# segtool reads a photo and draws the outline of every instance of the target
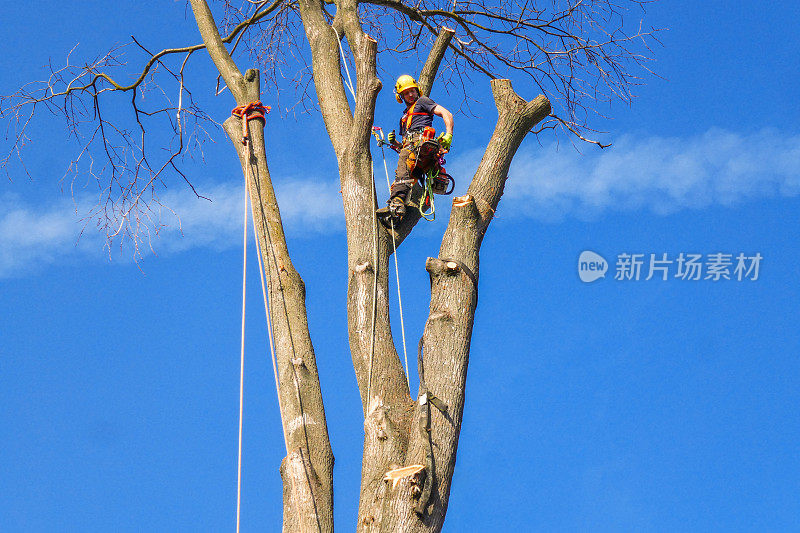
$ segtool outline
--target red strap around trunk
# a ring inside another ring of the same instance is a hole
[[[242,118],[243,132],[242,143],[247,144],[249,137],[248,124],[250,120],[258,119],[265,120],[265,114],[269,113],[272,107],[268,106],[264,106],[260,101],[254,101],[244,105],[238,106],[232,110],[232,115]]]

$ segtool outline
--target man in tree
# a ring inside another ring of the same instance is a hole
[[[277,92],[284,58],[303,57],[297,72],[307,72],[309,53],[316,97],[338,164],[347,234],[347,305],[350,350],[364,417],[364,442],[357,528],[358,533],[440,533],[447,511],[465,402],[467,368],[477,301],[481,244],[499,204],[513,157],[528,134],[560,126],[581,139],[592,104],[618,98],[628,103],[639,77],[629,68],[648,60],[639,48],[651,31],[624,32],[620,2],[553,2],[551,7],[502,0],[489,7],[480,2],[461,2],[449,12],[433,1],[325,0],[216,2],[226,22],[218,25],[208,0],[189,0],[202,42],[151,53],[135,40],[146,57],[130,78],[116,48],[91,63],[68,64],[0,99],[0,117],[8,115],[15,127],[10,154],[18,154],[36,109],[63,114],[70,132],[79,132],[83,145],[69,169],[79,169],[83,160],[99,190],[98,205],[90,213],[110,239],[126,235],[136,243],[159,209],[158,194],[169,171],[189,182],[179,165],[183,153],[200,144],[195,133],[211,120],[189,91],[184,74],[196,52],[205,49],[237,106],[249,108],[262,99],[262,75]],[[409,235],[418,219],[410,216],[400,230],[384,231],[374,222],[374,186],[373,163],[369,148],[376,102],[382,86],[378,77],[379,51],[416,55],[429,42],[430,50],[417,80],[401,75],[395,87],[398,102],[407,104],[400,130],[403,142],[391,201],[404,209],[415,179],[406,163],[413,152],[414,134],[440,116],[447,126],[437,145],[449,150],[453,128],[452,114],[428,98],[443,57],[452,77],[477,72],[488,77],[497,114],[496,126],[463,196],[455,198],[437,257],[429,257],[424,266],[430,277],[431,307],[417,347],[419,385],[416,401],[393,338],[389,312],[388,267],[390,257]],[[268,166],[263,121],[232,115],[223,124],[242,166],[257,232],[275,348],[274,365],[286,454],[282,463],[285,532],[333,532],[333,456],[305,300],[305,285],[291,258]],[[106,103],[122,93],[132,115],[125,126],[109,122]],[[543,93],[529,101],[517,94],[505,74],[528,76]],[[159,124],[175,135],[168,150],[148,150],[151,125]],[[349,57],[356,66],[355,105],[348,103],[341,68]],[[242,71],[236,60],[248,47],[257,68]],[[294,39],[299,24],[305,29],[305,39]],[[106,164],[93,165],[92,149]],[[413,475],[386,478],[400,469]],[[287,47],[307,46],[299,55]],[[249,143],[241,143],[244,128]]]
[[[432,127],[433,115],[437,115],[444,120],[446,132],[438,138],[440,148],[446,152],[450,150],[454,123],[452,114],[442,106],[435,103],[431,98],[421,95],[419,87],[416,81],[412,76],[403,74],[397,80],[395,86],[395,96],[398,102],[407,104],[399,125],[402,144],[397,142],[394,131],[390,132],[388,139],[390,144],[395,147],[400,147],[398,164],[395,175],[395,179],[391,186],[389,205],[389,211],[393,217],[399,219],[404,215],[409,197],[409,193],[416,180],[425,177],[412,174],[413,165],[409,165],[408,159],[411,154],[415,154],[423,139],[423,133],[426,127]]]

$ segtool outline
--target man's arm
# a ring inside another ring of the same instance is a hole
[[[436,115],[442,118],[445,124],[446,129],[446,133],[451,134],[451,136],[453,132],[454,124],[453,116],[447,109],[440,105],[436,105],[432,112]]]

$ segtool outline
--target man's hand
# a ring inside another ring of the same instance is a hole
[[[390,145],[392,145],[396,144],[396,134],[394,130],[393,130],[388,133],[387,140]]]
[[[449,151],[451,146],[453,137],[451,133],[443,133],[438,139],[441,148],[445,151]]]

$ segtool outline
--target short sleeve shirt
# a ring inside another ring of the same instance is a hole
[[[413,105],[413,114],[409,130],[414,130],[421,129],[427,126],[431,126],[433,121],[433,110],[437,105],[433,100],[425,96],[421,96]],[[404,114],[400,121],[400,133],[402,137],[406,134],[406,114]],[[415,113],[424,113],[419,115]]]

